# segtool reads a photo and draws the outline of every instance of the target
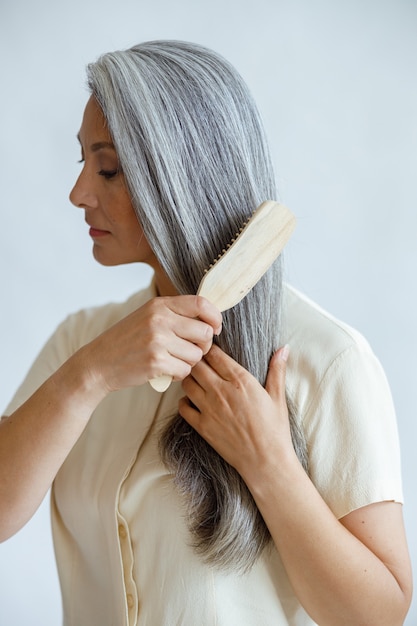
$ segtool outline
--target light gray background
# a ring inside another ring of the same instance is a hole
[[[84,66],[102,52],[154,38],[184,39],[205,44],[224,54],[245,76],[263,113],[274,156],[282,200],[298,215],[299,224],[287,253],[287,278],[326,308],[364,333],[385,367],[397,407],[403,457],[406,521],[413,560],[417,563],[416,509],[416,365],[417,175],[417,4],[415,0],[204,0],[146,0],[72,0],[63,4],[57,0],[0,0],[1,97],[0,101],[1,179],[1,369],[0,405],[4,408],[48,334],[70,311],[114,299],[120,300],[147,282],[150,274],[141,266],[105,269],[94,263],[82,213],[71,206],[66,198],[79,169],[79,150],[75,139],[85,101]],[[16,536],[0,546],[0,626],[55,626],[60,623],[60,601],[49,529],[49,507],[46,501],[30,523]],[[417,626],[416,604],[405,623]]]

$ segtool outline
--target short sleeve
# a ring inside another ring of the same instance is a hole
[[[53,373],[81,347],[86,344],[112,325],[142,305],[148,300],[156,295],[154,282],[148,287],[134,294],[124,302],[118,303],[116,302],[81,310],[68,316],[59,326],[47,342],[32,365],[27,375],[4,412],[4,415],[9,415],[25,402]]]
[[[74,323],[70,317],[62,322],[43,347],[30,368],[25,378],[12,399],[3,413],[6,416],[11,414],[18,408],[65,362],[78,347],[71,345],[71,335],[68,328]]]
[[[305,427],[310,457],[310,475],[317,488],[336,516],[340,518],[352,511],[372,503],[383,501],[402,501],[401,466],[396,417],[390,389],[381,365],[366,341],[353,343],[334,358],[325,373],[305,415]]]

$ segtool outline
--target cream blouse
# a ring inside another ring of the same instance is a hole
[[[158,434],[165,420],[175,413],[182,392],[180,383],[175,383],[162,395],[147,385],[112,393],[96,409],[87,426],[58,473],[52,489],[52,522],[55,548],[62,591],[65,626],[310,626],[314,624],[299,604],[275,548],[266,550],[251,571],[244,575],[226,574],[204,564],[191,547],[181,501],[172,483],[172,478],[160,460],[157,448]],[[291,347],[287,373],[288,390],[296,405],[308,443],[312,481],[337,518],[368,504],[385,500],[402,501],[399,449],[395,414],[389,388],[381,367],[364,338],[354,330],[336,320],[292,288],[285,286],[284,339]],[[67,318],[46,344],[5,413],[10,414],[53,372],[78,348],[155,295],[152,285],[126,301],[81,311]]]

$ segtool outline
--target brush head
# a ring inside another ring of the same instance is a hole
[[[259,206],[248,221],[236,236],[220,254],[203,276],[197,294],[207,298],[223,312],[238,304],[254,286],[268,269],[279,255],[289,239],[296,225],[295,216],[283,205],[273,201],[266,201]],[[167,375],[163,375],[149,381],[152,387],[159,392],[165,391],[173,379]]]
[[[289,239],[296,225],[295,216],[283,205],[273,201],[266,201],[258,207],[249,220],[228,246],[214,262],[205,274],[199,286],[197,294],[205,297],[218,307],[220,311],[225,311],[231,308],[241,301],[259,280],[279,255]]]

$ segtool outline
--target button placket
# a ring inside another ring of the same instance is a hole
[[[118,530],[119,538],[121,539],[125,539],[127,536],[127,532],[125,527],[124,524],[120,523],[119,522]]]
[[[128,526],[126,522],[119,513],[118,516],[118,534],[123,573],[125,592],[125,598],[129,621],[129,626],[133,626],[137,623],[138,605],[138,595],[136,585],[133,576],[133,553]]]

